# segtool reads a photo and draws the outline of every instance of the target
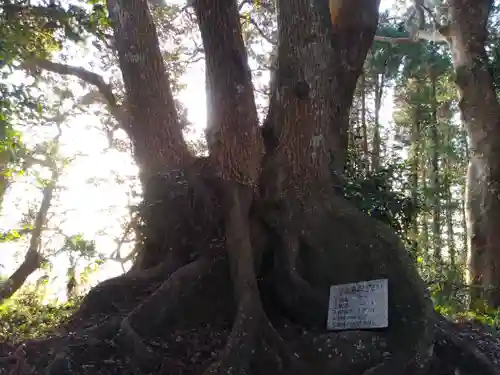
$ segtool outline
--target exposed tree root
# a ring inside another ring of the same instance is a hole
[[[66,325],[59,330],[60,333],[65,333],[70,331],[76,327],[80,327],[82,322],[88,322],[89,318],[96,310],[103,314],[114,314],[118,313],[123,314],[128,312],[135,303],[130,304],[130,300],[136,298],[142,299],[153,293],[157,284],[169,279],[171,275],[186,264],[186,262],[180,262],[178,257],[168,255],[164,262],[155,267],[144,270],[134,270],[119,276],[106,280],[91,290],[85,298],[77,313],[69,320]]]
[[[389,327],[378,333],[385,337],[388,345],[383,356],[373,356],[383,362],[378,364],[365,360],[372,357],[372,345],[360,345],[359,352],[367,354],[359,356],[359,364],[352,357],[351,368],[371,367],[366,374],[399,374],[412,368],[416,371],[426,366],[433,341],[431,315],[432,305],[416,272],[412,266],[400,239],[381,223],[364,215],[335,193],[326,189],[325,195],[319,194],[306,197],[301,202],[292,190],[285,197],[281,206],[269,215],[263,215],[275,234],[273,242],[276,258],[271,274],[273,290],[283,308],[283,313],[297,323],[320,334],[326,330],[329,289],[331,285],[381,278],[389,278]],[[357,333],[351,333],[352,339],[356,339]],[[327,347],[318,349],[329,351]],[[358,340],[359,344],[363,344],[363,340]]]
[[[249,217],[250,209],[253,199],[253,188],[225,181],[223,182],[226,237],[226,246],[234,289],[235,298],[238,308],[232,331],[222,358],[216,363],[209,367],[206,374],[236,374],[245,375],[250,374],[252,358],[255,352],[257,336],[262,321],[265,317],[261,304],[255,272],[255,260],[254,253],[250,239],[249,224]]]
[[[325,214],[325,208],[288,216],[279,211],[277,216],[288,218],[272,228],[264,228],[265,236],[271,234],[266,249],[273,261],[260,256],[259,234],[251,233],[249,221],[256,218],[255,212],[250,213],[253,197],[252,188],[222,182],[225,239],[216,250],[195,249],[203,256],[189,263],[172,258],[157,269],[138,270],[103,283],[77,314],[85,323],[76,320],[71,334],[27,342],[7,357],[0,358],[0,375],[3,367],[10,369],[10,375],[121,374],[192,374],[285,375],[348,375],[453,374],[433,372],[426,365],[430,357],[477,375],[500,375],[499,371],[476,345],[457,335],[454,325],[444,320],[428,320],[427,301],[420,296],[419,283],[414,283],[412,273],[405,270],[405,260],[398,255],[398,244],[382,227],[339,206]],[[332,284],[369,279],[373,277],[388,277],[390,281],[390,321],[388,329],[371,331],[326,332],[328,288]],[[115,298],[111,308],[101,305]],[[335,237],[324,228],[335,228]],[[95,363],[84,369],[89,359]],[[257,273],[264,278],[257,283]],[[303,215],[302,222],[294,221]],[[436,351],[430,351],[434,342]]]
[[[70,364],[68,357],[68,348],[80,345],[85,345],[89,347],[97,345],[104,340],[112,338],[118,330],[120,321],[116,316],[99,324],[83,330],[79,332],[61,336],[56,336],[48,338],[35,340],[30,340],[23,343],[16,348],[11,355],[0,359],[0,364],[4,363],[8,363],[13,365],[8,375],[16,375],[33,374],[33,369],[27,360],[31,353],[39,355],[41,351],[47,352],[47,356],[55,352],[55,357],[49,361],[46,371],[46,375],[63,375],[62,368],[67,369]]]
[[[239,308],[222,358],[207,369],[206,374],[234,374],[244,375],[252,373],[252,361],[255,357],[259,338],[266,340],[286,364],[290,374],[297,373],[301,368],[300,364],[285,347],[284,342],[272,326],[264,311],[256,278],[255,266],[259,266],[250,240],[249,223],[249,214],[253,196],[253,190],[245,186],[233,184],[226,184],[226,244],[234,288],[235,298]]]
[[[119,333],[117,339],[122,345],[133,353],[133,357],[138,367],[146,371],[153,371],[159,366],[160,362],[149,347],[145,344],[139,332],[133,326],[135,322],[143,327],[145,322],[147,322],[146,326],[149,333],[154,330],[163,322],[177,312],[182,304],[182,298],[187,298],[191,297],[189,292],[193,289],[195,283],[203,282],[203,278],[209,271],[213,261],[205,258],[201,258],[179,269],[150,296],[142,303],[138,306],[122,320]]]
[[[309,329],[324,330],[327,316],[325,306],[328,306],[328,296],[317,291],[299,274],[297,265],[300,248],[300,242],[298,236],[291,233],[283,233],[281,237],[283,240],[275,252],[275,266],[273,270],[272,279],[273,293],[277,296],[282,308],[290,318]]]
[[[500,375],[500,368],[494,365],[488,357],[476,347],[476,343],[468,341],[462,338],[458,335],[456,326],[441,316],[436,315],[436,353],[441,359],[452,363],[458,368],[467,373],[473,374],[496,375]]]

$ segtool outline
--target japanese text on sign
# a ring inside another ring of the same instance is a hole
[[[381,279],[375,280],[331,286],[330,291],[329,305],[327,325],[327,330],[371,329],[376,328],[384,328],[388,326],[388,279]]]

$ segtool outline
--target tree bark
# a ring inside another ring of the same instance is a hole
[[[196,10],[206,55],[207,80],[206,85],[207,96],[208,120],[206,131],[210,157],[218,165],[222,178],[253,186],[256,184],[260,171],[260,163],[263,150],[262,138],[258,126],[258,120],[250,69],[247,60],[247,55],[242,36],[237,7],[233,0],[205,1],[197,1]]]
[[[430,69],[430,81],[431,90],[430,94],[431,106],[431,127],[432,149],[431,172],[433,197],[432,200],[432,222],[433,244],[433,262],[437,268],[437,272],[440,273],[442,265],[442,261],[441,216],[441,189],[439,170],[440,139],[439,126],[437,114],[437,103],[436,82],[437,78],[431,67]]]
[[[328,285],[392,274],[373,270],[362,276],[347,264],[344,243],[349,249],[349,258],[357,259],[356,248],[365,248],[364,240],[354,236],[357,226],[376,228],[397,257],[393,258],[379,247],[373,233],[366,233],[366,238],[371,238],[374,251],[369,251],[371,259],[383,269],[400,270],[397,279],[409,288],[403,293],[395,292],[393,302],[400,306],[413,306],[404,312],[390,307],[395,314],[401,313],[413,317],[405,321],[413,323],[413,327],[406,326],[405,332],[413,332],[403,340],[398,334],[397,323],[388,332],[388,341],[399,348],[391,358],[370,370],[370,375],[397,372],[398,364],[413,362],[417,351],[424,359],[430,340],[428,325],[429,302],[423,295],[415,269],[398,239],[392,237],[384,226],[361,214],[332,192],[329,168],[328,151],[332,149],[345,151],[344,141],[339,142],[342,138],[342,127],[332,128],[329,124],[342,124],[350,105],[344,93],[352,94],[374,31],[374,23],[367,15],[374,11],[371,3],[352,1],[341,10],[346,13],[339,19],[346,24],[335,26],[333,31],[334,49],[319,38],[328,35],[318,14],[310,14],[308,1],[278,1],[279,46],[278,60],[282,78],[272,99],[268,118],[265,124],[266,132],[279,141],[277,146],[268,141],[264,164],[263,179],[264,195],[269,201],[279,202],[279,206],[265,216],[267,224],[276,232],[283,248],[275,256],[275,283],[274,294],[289,316],[303,325],[320,329],[317,322],[325,322]],[[333,241],[322,233],[329,228],[337,228],[337,238]],[[397,281],[390,275],[389,284]],[[336,96],[340,89],[343,93],[341,97]],[[394,323],[401,317],[393,316]],[[355,14],[354,9],[364,9]],[[309,90],[298,90],[305,86]]]
[[[450,157],[446,157],[445,168],[443,179],[443,188],[445,189],[446,201],[446,211],[445,215],[446,219],[447,241],[447,246],[450,264],[453,269],[457,269],[458,264],[457,260],[457,250],[455,234],[455,222],[454,217],[457,211],[457,207],[456,200],[454,200],[452,188],[452,178],[453,172],[452,161]],[[446,133],[445,143],[450,144],[452,139],[451,128],[450,126]],[[449,117],[447,123],[449,125]]]
[[[363,165],[363,169],[366,173],[369,169],[369,160],[368,139],[367,122],[366,93],[366,74],[364,71],[361,75],[362,80],[361,83],[361,115],[362,137]]]
[[[167,72],[159,47],[156,29],[146,0],[125,1],[121,0],[108,0],[107,5],[115,36],[115,45],[118,55],[126,92],[126,103],[131,119],[129,133],[132,139],[136,160],[140,168],[143,183],[160,171],[167,169],[175,169],[186,165],[191,159],[187,146],[184,141],[174,102]]]
[[[410,180],[410,192],[413,203],[417,203],[418,198],[419,180],[419,170],[421,155],[420,139],[421,133],[421,110],[420,103],[415,103],[411,120],[412,121],[411,136],[411,148],[410,153],[412,162]],[[419,226],[418,217],[417,217],[411,227],[409,233],[412,245],[412,252],[415,259],[417,259],[419,254]]]
[[[487,184],[485,172],[485,164],[484,159],[476,156],[471,156],[468,167],[466,179],[465,202],[465,207],[468,238],[468,254],[467,258],[468,282],[472,287],[471,292],[471,301],[473,306],[480,302],[484,294],[482,290],[485,285],[484,274],[485,270],[488,266],[486,263],[486,235],[484,221],[484,201],[486,194]]]
[[[385,73],[376,73],[375,76],[375,102],[375,106],[374,110],[375,114],[372,145],[371,164],[372,169],[376,171],[380,169],[381,138],[380,129],[380,120],[379,120],[385,83]]]
[[[470,250],[470,256],[484,259],[479,275],[476,268],[471,266],[472,279],[481,278],[481,285],[488,290],[486,294],[488,304],[495,308],[500,306],[500,234],[498,230],[500,222],[500,106],[498,102],[485,49],[487,34],[486,26],[492,5],[492,1],[451,0],[450,5],[450,43],[453,55],[453,63],[456,73],[456,83],[459,89],[460,99],[459,106],[471,140],[471,152],[474,165],[477,161],[484,166],[484,194],[479,198],[483,205],[481,217],[471,220],[479,223],[484,234],[484,257],[478,253],[482,251],[474,246]]]
[[[428,249],[431,248],[429,238],[429,216],[425,209],[421,217],[421,224],[420,239],[419,243],[424,252],[422,254],[425,260],[428,261]],[[428,170],[427,156],[424,152],[420,159],[421,177],[422,188],[425,193],[428,189]],[[430,200],[426,194],[424,197],[424,204],[427,208]]]

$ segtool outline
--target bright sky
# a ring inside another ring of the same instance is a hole
[[[56,205],[52,210],[54,215],[50,220],[50,226],[61,228],[67,235],[83,233],[86,239],[94,239],[99,251],[109,254],[116,248],[115,240],[123,233],[121,226],[127,219],[127,206],[132,203],[129,186],[115,181],[112,175],[123,176],[136,176],[137,170],[130,155],[126,152],[106,151],[107,141],[103,134],[98,130],[101,120],[98,114],[89,113],[70,117],[64,127],[62,141],[62,153],[67,156],[82,154],[66,168],[59,185],[65,188],[59,192]],[[6,196],[0,222],[0,229],[16,228],[19,220],[30,204],[34,205],[37,211],[41,197],[41,190],[34,187],[32,175],[21,177]],[[181,80],[188,86],[180,95],[180,100],[187,106],[189,119],[196,127],[199,136],[206,124],[205,90],[202,83],[205,79],[203,61],[192,65]],[[22,260],[28,243],[13,244],[5,243],[0,245],[2,254],[0,274],[10,274]],[[95,58],[90,47],[84,55],[81,48],[72,50],[67,63],[83,67],[102,74],[95,67]],[[63,293],[68,260],[66,256],[58,256],[54,261],[53,280],[56,293]],[[115,262],[107,262],[92,279],[92,283],[122,272],[120,266]],[[392,110],[392,97],[388,94],[381,116],[381,121],[386,123],[390,121]],[[54,250],[62,245],[62,237],[45,235],[44,246]],[[73,79],[70,87],[76,98],[87,92]],[[39,127],[31,132],[38,142],[42,133],[49,139],[54,135]],[[382,0],[381,10],[387,9],[393,4],[393,0]],[[87,181],[96,177],[103,180],[93,185]],[[36,280],[43,272],[38,272],[29,279]],[[170,0],[174,3],[185,3],[181,0]],[[85,267],[85,261],[80,261],[81,268]],[[12,79],[23,79],[20,75]]]

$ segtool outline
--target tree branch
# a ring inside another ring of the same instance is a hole
[[[433,42],[438,43],[448,42],[447,37],[440,32],[439,29],[434,30],[417,30],[414,37],[409,36],[407,37],[397,37],[375,36],[374,41],[384,42],[392,44],[408,44],[417,43],[421,40],[429,41]]]
[[[37,68],[42,69],[63,75],[68,75],[76,77],[83,81],[96,87],[104,99],[109,111],[119,123],[122,128],[126,131],[128,130],[130,122],[128,118],[126,110],[118,104],[115,96],[110,85],[105,82],[102,76],[83,68],[55,62],[39,58],[31,58],[31,59],[24,61],[21,66],[28,71]]]
[[[409,34],[409,37],[398,37],[394,38],[382,36],[375,36],[374,40],[394,44],[402,44],[415,43],[421,40],[431,41],[437,43],[448,42],[449,36],[449,25],[441,25],[434,14],[428,7],[424,5],[422,0],[416,0],[414,6],[410,7],[406,14],[405,27]],[[432,24],[429,29],[425,27],[425,20],[424,13],[428,14]],[[415,17],[417,18],[416,23],[412,22]]]
[[[246,16],[240,15],[240,19],[241,19],[245,21],[249,21],[252,26],[256,29],[260,36],[272,45],[276,45],[277,43],[278,42],[266,34],[254,19],[250,16]]]

